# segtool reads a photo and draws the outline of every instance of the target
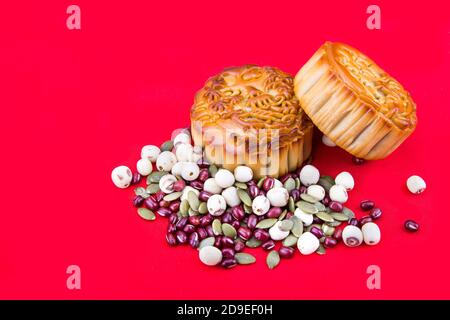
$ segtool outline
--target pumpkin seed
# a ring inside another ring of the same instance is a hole
[[[182,216],[188,216],[188,214],[190,207],[189,209],[189,204],[187,200],[183,200],[180,205],[180,212]]]
[[[201,202],[199,206],[198,211],[201,214],[206,214],[208,211],[207,207],[207,203],[205,202]]]
[[[329,176],[323,176],[319,179],[318,184],[321,185],[328,193],[330,189],[335,183],[335,182],[333,178]]]
[[[249,205],[244,204],[244,211],[246,214],[250,214],[254,211],[252,211],[252,206],[247,206]]]
[[[256,226],[256,228],[262,229],[266,229],[272,227],[278,220],[274,218],[267,218],[269,219],[264,219],[258,222]]]
[[[256,258],[253,255],[246,253],[239,252],[235,254],[235,258],[238,264],[244,265],[251,264],[255,262],[256,262]]]
[[[318,209],[311,203],[304,201],[300,201],[296,203],[298,204],[297,205],[303,212],[313,214],[318,213]]]
[[[206,246],[213,246],[215,242],[215,237],[209,237],[204,239],[199,243],[198,250],[200,250],[202,248]]]
[[[164,171],[153,171],[147,178],[147,183],[148,185],[152,183],[159,183],[160,179],[164,176],[168,174],[168,172]]]
[[[285,181],[284,186],[284,188],[287,189],[288,192],[293,191],[291,190],[295,189],[295,180],[293,178],[289,178]]]
[[[152,183],[147,186],[146,191],[150,194],[154,194],[158,192],[159,190],[160,192],[159,184]]]
[[[355,216],[355,215],[353,211],[348,208],[344,207],[342,211],[342,213],[346,215],[347,216],[349,220],[356,217]]]
[[[181,197],[182,193],[180,190],[179,192],[175,192],[168,194],[163,197],[163,200],[168,201],[170,202],[175,200]]]
[[[335,228],[330,226],[326,224],[323,224],[322,226],[322,230],[326,236],[332,236],[335,230]]]
[[[279,225],[279,229],[283,231],[290,231],[292,228],[294,224],[293,221],[289,220],[283,220]]]
[[[331,222],[327,222],[326,224],[331,227],[336,227],[342,224],[343,223],[338,221],[335,221]]]
[[[155,220],[156,217],[153,211],[149,210],[145,208],[139,208],[137,211],[140,217],[146,220]]]
[[[308,194],[304,193],[303,192],[300,196],[301,199],[309,203],[313,204],[319,201],[314,197]]]
[[[188,200],[189,204],[189,205],[193,210],[197,211],[200,203],[198,197],[194,192],[195,191],[189,191],[187,195]]]
[[[251,238],[247,241],[246,242],[246,246],[251,248],[255,248],[259,247],[262,243],[261,241],[256,239],[256,238],[253,237]]]
[[[305,232],[310,232],[311,228],[315,226],[316,227],[320,229],[321,229],[321,225],[317,224],[312,224],[306,228]]]
[[[189,208],[188,212],[188,216],[197,216],[199,214],[198,211],[196,211],[191,208]]]
[[[247,190],[247,188],[248,188],[246,184],[241,182],[235,182],[235,187],[241,189]]]
[[[222,226],[222,231],[224,235],[233,239],[236,237],[237,233],[235,228],[231,225],[227,223],[223,223]]]
[[[270,270],[274,268],[278,265],[280,261],[280,257],[278,252],[275,250],[271,250],[273,251],[270,251],[266,259],[266,262]]]
[[[212,225],[213,233],[217,236],[222,234],[222,228],[221,221],[218,219],[214,219],[212,223]]]
[[[295,203],[293,198],[291,197],[289,197],[288,205],[289,211],[294,212],[295,210]]]
[[[322,245],[325,241],[326,237],[324,236],[320,238],[319,241]]]
[[[213,164],[209,166],[209,172],[212,178],[213,177],[214,177],[218,170],[218,168],[214,165]]]
[[[324,212],[328,209],[320,202],[315,203],[314,205],[317,209],[320,212]]]
[[[246,191],[242,189],[237,189],[237,192],[238,196],[243,203],[248,206],[252,206],[252,201],[250,197]]]
[[[331,215],[335,220],[345,222],[349,220],[348,216],[342,213],[332,212]]]
[[[136,196],[141,196],[146,193],[146,189],[142,187],[138,187],[134,189],[134,192]]]
[[[319,247],[316,251],[316,253],[322,255],[326,254],[326,251],[323,245],[319,245]]]
[[[333,222],[334,220],[331,215],[327,214],[329,213],[322,212],[318,212],[316,215],[318,218],[326,222]]]
[[[150,194],[147,192],[143,194],[140,196],[144,199],[146,199],[150,197]]]
[[[302,235],[304,227],[302,221],[298,218],[296,216],[292,216],[289,220],[293,221],[293,226],[291,230],[292,234],[297,237],[299,237]]]
[[[299,178],[297,178],[299,177],[295,178],[295,188],[298,189],[301,187],[301,182]]]
[[[265,176],[261,178],[260,178],[258,182],[257,183],[258,188],[261,188],[265,179],[266,179],[266,176]]]
[[[278,219],[278,221],[282,221],[286,216],[287,214],[287,210],[284,210],[281,214]]]
[[[297,244],[298,238],[295,236],[291,234],[289,236],[284,239],[282,243],[283,245],[284,246],[291,247]]]
[[[161,147],[160,148],[162,152],[165,151],[171,151],[173,149],[174,145],[173,146],[173,141],[169,140],[165,142],[161,145]]]

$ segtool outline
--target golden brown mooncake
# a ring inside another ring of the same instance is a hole
[[[294,81],[295,92],[303,109],[317,127],[336,144],[350,153],[357,157],[371,160],[385,158],[402,143],[415,129],[417,120],[416,115],[416,106],[409,94],[400,83],[390,76],[369,58],[357,50],[345,44],[326,42],[319,49],[301,69],[297,74]]]
[[[311,150],[313,125],[300,107],[299,102],[294,93],[293,86],[293,77],[273,67],[262,67],[251,65],[230,68],[209,79],[201,90],[197,92],[191,112],[191,130],[194,143],[203,146],[207,160],[232,171],[238,165],[247,165],[253,169],[255,178],[267,175],[277,177],[296,169],[310,156]]]

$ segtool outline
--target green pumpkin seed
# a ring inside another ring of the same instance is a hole
[[[146,199],[150,197],[150,194],[147,192],[143,194],[140,196],[144,199]]]
[[[235,228],[231,225],[227,223],[223,223],[222,226],[222,231],[224,235],[233,239],[236,237],[237,233]]]
[[[146,189],[142,187],[138,187],[134,189],[134,192],[136,196],[141,196],[146,193]]]
[[[266,259],[267,266],[271,269],[275,268],[280,262],[280,258],[279,253],[275,250],[271,250],[273,251],[270,251]]]
[[[198,211],[201,214],[206,214],[208,211],[207,207],[207,203],[205,202],[201,202],[199,206]]]
[[[279,229],[283,231],[290,231],[292,228],[294,224],[293,221],[289,220],[283,220],[279,225]]]
[[[295,207],[295,203],[293,198],[291,197],[289,197],[288,205],[289,211],[294,212],[296,208]]]
[[[182,193],[180,190],[179,192],[175,192],[168,194],[163,197],[163,200],[168,201],[170,202],[175,200],[181,197]]]
[[[323,221],[328,222],[333,222],[334,220],[330,214],[323,212],[318,212],[316,215],[317,217]]]
[[[301,187],[301,182],[299,178],[297,178],[299,177],[295,178],[295,188],[298,189]]]
[[[284,188],[287,189],[288,192],[293,191],[291,190],[295,189],[295,180],[293,178],[289,178],[285,181],[284,186]]]
[[[160,179],[164,176],[168,174],[168,172],[164,171],[153,171],[147,178],[147,184],[155,183],[159,183]]]
[[[325,241],[326,237],[324,236],[320,238],[319,241],[322,245]]]
[[[189,204],[189,205],[193,210],[197,211],[199,206],[200,202],[198,198],[198,197],[194,191],[189,191],[187,195],[188,200]]]
[[[267,218],[269,219],[264,219],[258,222],[256,226],[256,228],[263,229],[267,229],[273,226],[278,220],[274,218]]]
[[[319,201],[314,197],[308,194],[304,193],[303,192],[300,196],[301,199],[309,203],[314,204]]]
[[[258,182],[257,183],[258,188],[261,188],[265,179],[266,179],[266,176],[265,176],[261,178],[260,178]]]
[[[218,219],[214,219],[212,223],[212,225],[213,233],[217,236],[222,234],[222,228],[221,221]]]
[[[321,225],[319,224],[312,224],[306,228],[305,232],[310,232],[311,228],[315,226],[316,227],[320,229],[321,229]]]
[[[289,220],[293,221],[293,226],[291,230],[292,234],[297,237],[299,237],[302,235],[304,227],[302,221],[298,218],[296,216],[292,216]]]
[[[345,222],[349,220],[348,216],[342,213],[332,212],[331,215],[335,220]]]
[[[244,204],[244,211],[246,214],[250,214],[254,211],[252,211],[252,206],[247,206],[249,205]]]
[[[252,201],[246,190],[241,189],[237,189],[237,192],[238,196],[243,203],[248,206],[252,206]]]
[[[342,211],[342,213],[346,215],[347,216],[349,220],[356,217],[355,216],[355,215],[353,211],[348,208],[344,207]]]
[[[326,236],[332,236],[335,230],[335,228],[330,226],[326,224],[323,224],[322,226],[322,230]]]
[[[323,245],[320,245],[318,249],[317,248],[316,253],[322,255],[326,254],[326,251]]]
[[[259,247],[262,243],[261,241],[256,239],[256,238],[253,237],[251,238],[247,241],[246,242],[246,246],[251,248],[255,248]]]
[[[137,211],[140,217],[146,220],[155,220],[156,217],[153,211],[149,210],[145,208],[139,208]]]
[[[173,141],[169,140],[165,142],[161,145],[161,147],[160,148],[162,152],[165,151],[171,151],[173,149],[174,145],[173,146]]]
[[[180,211],[181,215],[185,217],[186,216],[188,216],[189,210],[190,209],[189,206],[189,202],[187,200],[183,200],[180,205]]]
[[[286,210],[284,210],[278,218],[278,221],[282,221],[286,216],[288,211]]]
[[[212,165],[209,166],[209,172],[212,178],[213,177],[214,177],[218,170],[217,166],[216,166],[212,164]]]
[[[248,188],[246,184],[241,182],[235,182],[235,184],[234,184],[236,188],[247,190],[247,188]]]
[[[330,189],[335,183],[335,182],[333,178],[329,176],[322,176],[319,180],[318,184],[322,186],[328,193]]]
[[[204,239],[199,243],[198,250],[199,250],[204,247],[209,246],[213,246],[215,242],[215,237],[209,237]]]
[[[197,216],[199,214],[198,211],[196,211],[191,208],[189,208],[188,212],[188,216]]]
[[[324,212],[328,209],[320,202],[315,203],[314,205],[317,209],[320,212]]]
[[[244,265],[251,264],[255,262],[256,262],[256,258],[252,255],[247,253],[245,253],[240,252],[235,254],[235,258],[238,264]]]
[[[282,243],[283,245],[284,246],[291,247],[297,244],[298,238],[295,236],[291,234],[289,236],[284,239]]]
[[[146,191],[150,194],[154,194],[158,192],[159,190],[160,192],[159,184],[154,183],[147,185]]]
[[[327,222],[326,224],[331,227],[336,227],[342,224],[343,223],[338,221],[335,221],[331,222]]]
[[[300,201],[296,204],[303,212],[311,214],[315,214],[318,213],[318,209],[311,203],[304,201]]]

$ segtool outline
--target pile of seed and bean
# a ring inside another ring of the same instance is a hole
[[[205,162],[202,148],[191,144],[190,130],[186,129],[177,134],[174,139],[163,143],[160,147],[152,145],[143,146],[135,173],[125,166],[119,166],[112,171],[112,180],[117,187],[126,188],[131,185],[135,186],[133,203],[140,217],[146,220],[154,220],[157,215],[168,218],[166,239],[169,246],[188,245],[198,250],[199,260],[209,266],[219,265],[225,268],[231,268],[239,264],[252,264],[257,260],[245,248],[261,248],[268,252],[266,262],[270,269],[276,267],[282,259],[292,258],[297,248],[301,255],[324,254],[326,249],[333,248],[341,242],[350,247],[379,244],[381,237],[380,229],[375,222],[382,216],[382,210],[369,200],[363,200],[359,205],[366,215],[357,219],[353,211],[343,205],[348,201],[348,192],[354,188],[354,180],[350,172],[342,172],[335,177],[321,175],[317,168],[309,164],[278,179],[267,176],[255,181],[251,167],[237,166],[233,172]],[[413,176],[408,179],[407,185],[411,192],[420,193],[425,189],[425,182],[419,176]],[[415,221],[407,220],[404,227],[410,231],[417,231],[419,226]],[[364,160],[354,158],[353,163],[360,165]]]

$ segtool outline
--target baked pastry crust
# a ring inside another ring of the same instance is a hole
[[[311,154],[313,126],[301,108],[293,90],[293,77],[273,67],[262,67],[251,65],[227,69],[207,81],[202,89],[196,94],[194,104],[191,110],[191,132],[195,144],[204,146],[206,159],[232,171],[237,165],[247,165],[253,169],[255,177],[259,177],[267,175],[277,177],[297,169]]]
[[[387,156],[394,150],[414,131],[417,122],[416,113],[416,106],[409,93],[403,88],[401,84],[385,72],[369,58],[357,50],[345,44],[326,42],[319,49],[301,69],[297,74],[294,81],[294,89],[302,107],[315,125],[336,144],[350,153],[357,157],[370,160],[383,158]]]

